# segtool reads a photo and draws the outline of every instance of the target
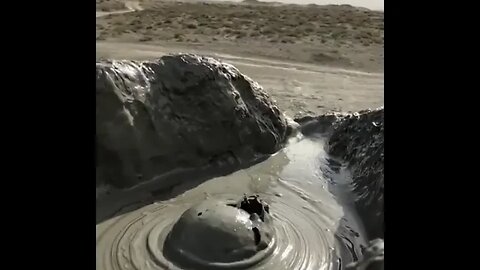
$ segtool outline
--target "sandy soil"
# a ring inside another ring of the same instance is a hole
[[[295,5],[228,3],[202,3],[145,0],[140,2],[136,1],[126,1],[122,9],[112,4],[114,14],[97,12],[97,58],[150,59],[172,52],[192,52],[214,56],[233,64],[243,72],[259,82],[289,116],[298,116],[323,113],[331,111],[354,111],[383,105],[383,12],[374,11],[346,6],[303,6]],[[102,3],[114,1],[98,0]],[[101,9],[98,1],[97,10]]]

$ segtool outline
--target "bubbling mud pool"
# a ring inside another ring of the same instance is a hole
[[[184,192],[167,199],[153,199],[153,203],[143,206],[138,205],[139,198],[134,198],[132,190],[116,196],[123,199],[120,204],[117,199],[116,208],[131,209],[109,219],[103,219],[97,226],[97,270],[126,269],[289,269],[307,270],[329,269],[344,269],[347,264],[361,259],[361,247],[368,245],[362,224],[354,209],[354,195],[351,190],[351,180],[346,165],[330,158],[324,148],[326,139],[319,135],[311,135],[307,137],[300,135],[290,139],[286,147],[262,162],[227,175],[210,179]],[[228,236],[225,240],[212,234],[197,233],[191,225],[200,222],[195,218],[188,222],[178,221],[182,216],[211,203],[226,206],[227,202],[238,201],[246,194],[257,194],[268,206],[272,224],[271,239],[264,247],[257,250],[248,248],[255,235],[246,233],[244,225],[251,229],[250,221],[241,222],[242,211],[215,217],[216,222],[225,223],[223,229]],[[231,256],[227,259],[223,260],[209,253],[209,249],[220,251],[224,246],[227,252],[251,250],[240,257]],[[191,254],[184,251],[194,250],[203,254],[192,254],[209,260],[204,260],[199,264],[187,266],[178,262],[185,255],[185,263]],[[174,226],[181,227],[182,233],[169,234]],[[172,252],[172,241],[176,255],[175,261],[167,254]],[[227,220],[229,216],[237,219],[232,225]],[[197,249],[189,245],[200,245]],[[165,244],[168,237],[171,244]]]

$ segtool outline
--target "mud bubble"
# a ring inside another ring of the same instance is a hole
[[[256,264],[271,254],[275,245],[275,240],[273,236],[272,220],[269,214],[269,206],[256,196],[245,196],[240,202],[227,202],[219,200],[207,200],[185,211],[175,224],[165,240],[163,251],[166,258],[185,269],[243,269]]]

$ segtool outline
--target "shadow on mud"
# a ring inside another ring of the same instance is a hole
[[[236,171],[241,170],[262,162],[270,156],[263,156],[249,162],[245,162],[241,164],[233,164],[212,165],[201,168],[186,169],[172,172],[166,174],[155,178],[132,188],[121,190],[114,190],[96,199],[96,224],[100,223],[106,220],[138,209],[146,205],[154,203],[156,201],[164,201],[175,197],[197,186],[210,179],[230,174]]]

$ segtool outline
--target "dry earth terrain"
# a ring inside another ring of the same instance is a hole
[[[383,47],[384,31],[383,12],[348,6],[289,5],[251,1],[239,3],[230,2],[162,1],[154,0],[134,1],[112,0],[97,0],[97,58],[136,59],[142,60],[156,58],[163,54],[174,52],[192,52],[215,56],[233,64],[262,85],[290,116],[324,113],[330,111],[354,111],[383,105]]]

